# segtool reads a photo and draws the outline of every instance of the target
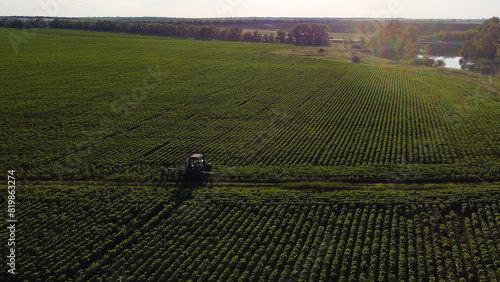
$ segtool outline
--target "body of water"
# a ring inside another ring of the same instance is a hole
[[[458,54],[461,46],[437,45],[427,46],[423,45],[417,58],[423,58],[424,55],[435,60],[444,60],[446,68],[463,70],[488,75],[496,75],[500,73],[499,67],[494,66],[486,66],[475,63],[477,62],[471,61],[463,62],[461,57]]]
[[[428,56],[426,57],[431,58],[437,61],[438,60],[442,60],[444,61],[446,65],[445,66],[446,68],[457,69],[462,69],[460,62],[461,57],[454,57],[436,56]],[[418,55],[417,58],[423,58],[423,55]]]

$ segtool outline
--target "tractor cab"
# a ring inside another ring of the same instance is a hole
[[[179,178],[183,176],[185,181],[201,181],[213,179],[217,176],[212,170],[212,163],[207,163],[203,154],[193,154],[186,158],[186,164],[184,169],[180,168],[168,168],[167,171],[168,171],[167,178],[171,176],[176,176]],[[162,171],[162,181],[163,179],[164,171]]]
[[[202,154],[193,154],[186,159],[186,166],[185,168],[186,172],[191,173],[205,172],[209,172],[212,170],[212,166],[209,162],[208,164]]]

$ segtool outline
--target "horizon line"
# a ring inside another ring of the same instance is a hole
[[[0,15],[0,18],[7,18],[11,17],[22,18],[37,18],[56,19],[60,18],[67,19],[72,19],[103,18],[134,18],[138,19],[145,18],[170,19],[187,20],[221,19],[367,19],[371,20],[382,19],[392,19],[415,20],[462,20],[469,21],[484,20],[489,18],[424,18],[388,17],[384,18],[368,17],[329,17],[323,16],[311,17],[295,16],[297,17],[287,16],[285,17],[281,16],[257,16],[235,17],[181,17],[159,16],[35,16],[13,15]]]

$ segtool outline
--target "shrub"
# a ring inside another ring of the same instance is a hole
[[[355,63],[360,63],[360,58],[356,56],[353,56],[352,58],[352,62]]]
[[[423,57],[425,58],[421,58],[409,60],[409,62],[408,63],[412,65],[421,65],[428,66],[430,67],[435,65],[435,60],[431,58]]]
[[[444,67],[446,64],[443,60],[439,59],[440,60],[436,60],[435,65],[435,66]]]

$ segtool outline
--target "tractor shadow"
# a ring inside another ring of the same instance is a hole
[[[202,178],[196,177],[190,177],[183,174],[177,174],[175,175],[170,175],[159,181],[157,185],[155,185],[159,188],[163,188],[172,191],[174,200],[177,204],[181,204],[183,202],[194,198],[197,190],[203,188],[213,188],[216,186],[217,180],[215,177]]]

